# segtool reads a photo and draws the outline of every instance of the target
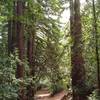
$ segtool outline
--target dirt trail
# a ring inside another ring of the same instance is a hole
[[[71,95],[67,94],[69,93],[65,91],[61,91],[60,93],[58,93],[52,97],[49,95],[51,95],[49,91],[48,93],[48,90],[44,89],[45,90],[41,90],[36,93],[35,97],[36,99],[34,100],[71,100]],[[61,99],[65,96],[66,94],[66,99]]]

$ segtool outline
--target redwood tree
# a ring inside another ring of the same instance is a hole
[[[22,17],[24,13],[24,2],[23,2],[19,0],[17,0],[16,3],[16,41],[17,39],[16,43],[17,41],[17,46],[16,46],[18,50],[18,52],[19,62],[17,63],[16,76],[17,78],[22,79],[23,79],[24,75],[24,58],[25,54],[23,53],[25,53],[24,44],[24,26],[21,20]],[[25,92],[24,94],[25,90],[24,92],[23,82],[21,82],[20,85],[19,94],[19,98],[18,96],[19,100],[25,100],[26,96],[25,98]]]
[[[24,75],[24,63],[23,65],[24,59],[24,26],[21,20],[22,15],[23,17],[24,7],[24,2],[20,1],[21,0],[17,0],[13,2],[14,6],[13,7],[13,18],[11,18],[8,22],[8,50],[9,54],[12,53],[14,53],[16,49],[14,48],[17,48],[18,52],[19,63],[18,61],[17,63],[16,74],[16,78],[23,79]],[[18,100],[25,100],[25,96],[23,87],[23,83],[20,83],[20,87],[19,91],[18,95],[19,94]]]
[[[83,90],[85,86],[85,75],[84,60],[82,54],[83,50],[82,35],[82,27],[81,23],[80,8],[80,0],[70,0],[70,22],[71,36],[73,41],[73,45],[71,49],[71,56],[72,72],[72,82],[73,96],[73,100],[85,100],[88,99],[84,96],[86,95],[83,95]]]
[[[20,62],[18,63],[16,76],[18,77],[16,78],[20,78],[24,77],[24,68],[23,64],[24,56],[24,27],[21,21],[22,20],[20,20],[23,15],[23,9],[24,5],[22,1],[18,0],[17,3],[16,8],[17,20],[16,24],[17,24],[16,34],[17,32],[17,45],[18,51]]]

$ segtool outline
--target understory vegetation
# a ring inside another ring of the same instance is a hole
[[[72,92],[72,100],[100,100],[100,19],[100,0],[0,0],[0,100],[34,100],[34,97],[37,91],[46,88],[50,92],[52,97],[63,90]]]

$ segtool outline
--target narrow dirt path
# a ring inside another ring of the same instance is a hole
[[[62,92],[55,94],[57,95],[52,96],[51,98],[50,94],[51,95],[50,91],[49,93],[48,90],[44,89],[43,90],[37,91],[36,95],[35,96],[35,100],[67,100],[71,100],[71,94],[69,94],[69,93],[65,91],[60,91]],[[66,97],[66,99],[65,98],[63,99],[61,98]]]

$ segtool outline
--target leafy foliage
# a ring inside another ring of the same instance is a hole
[[[25,75],[23,79],[25,92],[27,95],[27,86],[31,84],[33,89],[34,87],[37,91],[37,88],[42,85],[41,84],[50,89],[53,95],[54,94],[59,91],[63,89],[69,89],[71,86],[71,80],[70,76],[71,70],[71,48],[73,40],[71,38],[69,29],[70,29],[69,22],[68,20],[68,24],[66,21],[66,25],[61,22],[61,17],[65,10],[66,12],[67,4],[69,7],[69,0],[24,0],[25,5],[24,6],[24,14],[18,18],[14,15],[14,1],[16,0],[0,0],[0,99],[5,100],[17,100],[19,89],[19,84],[21,80],[20,79],[16,79],[16,68],[17,68],[16,64],[19,60],[16,54],[12,54],[9,57],[8,52],[8,21],[13,19],[13,16],[15,21],[19,21],[23,23],[24,25],[24,31],[25,53],[24,63],[25,71],[24,69]],[[81,11],[82,18],[81,23],[82,21],[82,30],[83,34],[82,39],[84,43],[84,50],[83,54],[85,62],[86,76],[86,85],[90,88],[95,84],[97,84],[97,74],[95,50],[95,39],[94,37],[95,33],[93,33],[93,28],[92,1],[87,0],[87,2],[84,6],[84,7]],[[34,67],[33,65],[34,71],[34,76],[30,76],[30,68],[27,56],[27,42],[29,38],[31,32],[34,37]],[[97,22],[98,38],[99,42],[98,45],[100,45],[100,33],[99,35],[100,27],[100,23],[99,19],[100,15],[100,1],[96,0],[96,6]],[[90,99],[96,100],[93,98],[96,98],[96,93],[94,93],[90,97]],[[100,49],[99,52],[100,54]],[[16,49],[15,52],[16,53]]]

